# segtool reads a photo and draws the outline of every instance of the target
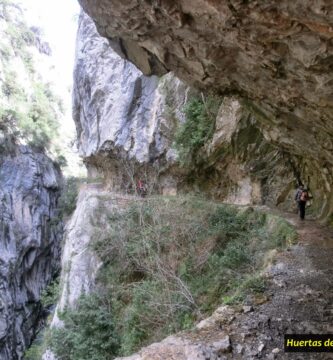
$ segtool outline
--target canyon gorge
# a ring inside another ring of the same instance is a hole
[[[330,294],[322,295],[323,288],[332,289],[330,280],[322,280],[322,275],[333,272],[330,265],[333,210],[333,114],[332,91],[333,42],[333,6],[329,0],[314,1],[168,0],[79,0],[82,9],[79,17],[73,78],[73,118],[76,128],[76,142],[88,174],[87,179],[77,179],[78,195],[71,198],[73,214],[61,215],[61,198],[69,195],[52,143],[52,121],[43,113],[59,115],[61,106],[29,71],[26,53],[19,53],[12,36],[2,49],[2,85],[0,177],[1,223],[0,356],[5,360],[23,358],[25,350],[32,344],[25,356],[28,360],[175,359],[294,359],[283,352],[283,333],[330,332],[329,320],[322,318],[331,308]],[[310,190],[305,225],[296,217],[295,190],[301,182]],[[42,295],[60,273],[55,309],[41,305]],[[37,33],[24,45],[46,58],[46,45]],[[18,20],[9,19],[3,4],[3,28]],[[41,329],[46,310],[53,312],[43,333]],[[145,184],[145,196],[138,196],[138,180]],[[16,69],[8,70],[10,59],[15,59]],[[25,96],[25,105],[13,108]],[[35,94],[29,93],[28,87],[37,89]],[[45,128],[40,119],[44,119],[50,128]],[[14,70],[18,73],[15,85],[13,78]],[[27,107],[30,102],[36,103],[33,109]]]

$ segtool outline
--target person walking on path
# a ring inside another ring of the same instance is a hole
[[[295,198],[298,204],[300,219],[303,220],[305,219],[305,212],[306,204],[309,199],[309,197],[308,190],[302,185],[300,185],[296,193]]]

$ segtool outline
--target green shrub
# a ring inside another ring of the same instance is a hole
[[[18,123],[19,128],[21,129],[22,135],[32,145],[43,148],[48,147],[52,139],[58,136],[58,124],[55,111],[46,94],[44,84],[40,83],[35,83],[33,88],[34,90],[28,114],[21,117]]]
[[[34,61],[33,58],[32,54],[27,51],[23,51],[21,56],[27,71],[28,71],[29,74],[33,74],[35,71]]]
[[[21,55],[21,52],[25,50],[26,47],[31,46],[35,43],[35,34],[32,32],[24,21],[16,19],[10,19],[10,17],[7,21],[7,27],[5,31],[6,34],[9,39],[14,50],[18,55]],[[15,6],[14,2],[11,6]],[[17,4],[15,8],[19,8]]]
[[[5,42],[0,44],[1,64],[4,71],[4,78],[1,87],[2,93],[6,98],[6,102],[0,112],[9,114],[10,112],[15,115],[11,118],[16,138],[23,139],[26,143],[39,149],[50,149],[51,145],[55,139],[59,137],[58,130],[59,125],[57,120],[58,114],[58,110],[62,111],[63,107],[57,96],[55,96],[50,88],[49,84],[45,84],[40,81],[40,76],[36,76],[36,71],[31,46],[36,45],[36,40],[34,32],[29,28],[22,17],[19,17],[20,7],[15,1],[2,1],[0,4],[0,15],[2,13]],[[14,56],[21,59],[26,69],[26,77],[29,83],[25,84],[29,87],[29,91],[25,91],[23,87],[17,81],[17,74],[12,59]]]
[[[64,168],[68,166],[68,162],[66,157],[61,153],[61,148],[59,153],[57,150],[56,153],[57,155],[55,160],[58,165],[62,168]]]
[[[24,359],[27,360],[41,360],[43,355],[42,348],[39,346],[34,344],[25,352],[25,355]]]
[[[242,285],[243,290],[249,290],[255,293],[260,293],[264,292],[267,286],[267,282],[263,276],[259,275],[254,275],[256,276],[250,276],[247,278],[246,279]]]
[[[82,179],[77,177],[71,176],[65,179],[63,188],[60,199],[59,200],[59,207],[60,213],[62,217],[67,217],[71,215],[75,210],[78,196],[79,186],[82,181]]]
[[[29,349],[26,350],[24,356],[24,360],[42,360],[42,357],[48,348],[49,343],[50,339],[50,331],[51,330],[47,329],[38,333],[36,338],[33,342]]]
[[[118,352],[119,342],[115,334],[113,320],[111,303],[106,299],[96,295],[83,295],[78,301],[76,308],[71,310],[67,309],[62,315],[62,319],[64,322],[64,328],[51,328],[50,347],[57,356],[59,360],[112,360]]]
[[[237,289],[230,295],[223,297],[223,301],[226,305],[230,305],[239,303],[243,301],[246,297],[252,294],[257,295],[265,292],[267,288],[267,279],[259,273],[255,272],[256,273],[248,275],[241,281],[237,281],[232,285]]]
[[[221,260],[221,264],[226,267],[232,269],[236,269],[251,261],[248,251],[247,247],[242,243],[240,242],[231,242],[227,245]]]
[[[56,279],[50,283],[46,289],[42,291],[41,297],[41,301],[42,305],[46,308],[56,304],[58,300],[60,288],[59,280],[58,278]]]
[[[19,85],[16,80],[17,76],[15,72],[13,71],[7,71],[5,75],[5,80],[2,85],[2,91],[5,96],[9,97],[13,96],[22,95],[22,91]]]
[[[221,102],[221,98],[210,94],[206,99],[198,97],[192,98],[186,105],[184,109],[186,117],[185,124],[181,125],[176,134],[175,141],[175,147],[178,151],[180,163],[184,165],[189,165],[198,161],[198,155],[200,150],[205,143],[212,138],[214,131],[216,118]]]

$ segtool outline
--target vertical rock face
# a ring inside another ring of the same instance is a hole
[[[94,288],[96,275],[100,265],[100,261],[97,258],[91,247],[93,239],[93,235],[95,230],[93,223],[94,216],[97,212],[100,205],[99,197],[106,194],[96,189],[90,189],[87,187],[82,189],[78,197],[76,209],[70,220],[66,226],[64,240],[64,247],[62,255],[62,269],[61,278],[64,285],[61,291],[60,298],[57,309],[61,311],[68,306],[73,307],[82,293],[88,293]],[[53,325],[57,325],[59,321],[57,315],[53,321]]]
[[[44,316],[40,302],[42,292],[59,271],[60,259],[60,241],[62,237],[62,226],[57,209],[60,193],[61,177],[60,168],[45,153],[55,157],[61,155],[58,148],[58,120],[62,115],[62,102],[54,91],[50,81],[53,72],[50,47],[43,39],[41,29],[34,27],[29,27],[25,20],[25,13],[15,0],[0,1],[0,183],[0,360],[22,360],[25,349],[29,346],[40,326]]]
[[[22,359],[25,348],[29,345],[38,327],[41,315],[40,297],[42,291],[59,270],[60,242],[62,235],[62,227],[56,212],[61,176],[59,170],[47,156],[41,153],[34,153],[30,147],[12,145],[11,152],[2,149],[0,160],[0,359],[5,360],[11,360]]]
[[[167,86],[173,89],[171,99],[177,109],[175,122],[181,121],[184,115],[178,110],[184,103],[189,89],[179,80],[171,75],[161,80],[154,76],[150,77],[144,76],[134,65],[118,56],[110,47],[108,41],[100,36],[97,32],[94,24],[88,16],[82,13],[80,17],[77,45],[77,51],[74,78],[73,114],[77,129],[79,146],[81,153],[89,166],[101,159],[98,155],[107,154],[120,155],[119,157],[125,159],[135,159],[139,162],[152,162],[162,157],[171,156],[170,147],[171,141],[170,137],[174,129],[175,124],[169,122],[165,115],[166,109],[166,95],[164,90]]]
[[[193,95],[203,96],[199,91],[187,86],[170,73],[157,80],[156,76],[146,77],[133,65],[116,54],[107,41],[99,35],[91,19],[82,12],[80,19],[74,80],[74,117],[77,127],[80,150],[91,173],[102,173],[111,187],[127,189],[136,177],[147,176],[154,179],[157,173],[159,189],[165,193],[174,193],[183,189],[188,190],[199,189],[227,202],[246,204],[250,203],[276,205],[291,209],[293,201],[293,192],[298,180],[310,185],[315,197],[316,216],[326,216],[330,211],[330,196],[326,191],[330,171],[324,174],[319,169],[318,157],[321,151],[315,150],[315,145],[308,148],[317,151],[317,159],[302,153],[299,143],[308,138],[302,135],[304,130],[296,132],[292,139],[285,135],[286,130],[278,118],[238,96],[224,96],[216,119],[212,119],[215,127],[214,134],[201,150],[201,161],[190,169],[181,167],[177,161],[177,154],[173,145],[177,129],[185,121],[184,106]]]
[[[309,186],[314,197],[312,209],[317,216],[327,217],[333,210],[333,196],[329,185],[332,180],[332,99],[331,95],[332,71],[332,4],[328,1],[283,1],[279,2],[217,1],[200,0],[192,2],[186,0],[172,1],[136,1],[103,0],[97,3],[90,0],[79,0],[84,9],[93,19],[99,31],[108,41],[118,54],[134,63],[147,75],[162,75],[171,70],[187,83],[205,90],[214,89],[221,94],[234,94],[244,109],[252,114],[250,121],[263,136],[263,141],[277,151],[278,156],[265,156],[261,154],[260,166],[253,166],[259,157],[249,159],[252,166],[245,166],[243,159],[239,168],[251,179],[260,168],[261,174],[259,183],[269,185],[260,192],[273,204],[291,203],[291,190],[299,180]],[[229,185],[249,189],[254,180],[244,178],[240,181],[231,181]],[[215,172],[211,158],[204,162],[210,176]],[[218,160],[215,155],[214,162],[221,168],[222,156]],[[222,195],[223,199],[235,200],[234,196]],[[246,140],[250,146],[253,142],[248,133]],[[277,158],[281,159],[280,166],[273,166]],[[217,176],[225,178],[224,171]],[[288,172],[288,176],[283,175],[284,170]],[[212,187],[217,188],[216,181]],[[224,160],[222,167],[227,166]],[[166,124],[172,124],[169,119]],[[281,187],[281,181],[286,185]]]
[[[331,155],[327,150],[331,145],[330,120],[325,121],[317,128],[316,124],[309,125],[307,117],[299,113],[297,121],[276,111],[263,100],[260,105],[241,94],[224,96],[218,114],[212,121],[215,127],[214,133],[200,151],[201,161],[190,168],[180,166],[174,146],[175,134],[185,119],[185,108],[190,98],[196,95],[198,99],[203,96],[199,91],[187,86],[170,73],[159,78],[144,76],[135,66],[119,57],[106,39],[99,36],[91,19],[82,13],[80,21],[75,72],[74,107],[74,117],[78,132],[78,139],[81,152],[91,172],[103,173],[112,188],[129,189],[130,178],[146,176],[151,179],[158,173],[158,185],[161,192],[174,193],[180,190],[201,190],[222,200],[238,204],[261,203],[293,209],[293,192],[299,180],[309,186],[314,197],[312,209],[316,217],[328,218],[333,209],[332,194],[329,184],[333,176],[329,166]],[[319,111],[317,115],[321,117],[319,106],[312,111]],[[90,9],[86,1],[85,6]]]

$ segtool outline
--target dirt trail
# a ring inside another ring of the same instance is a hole
[[[333,353],[302,353],[286,354],[283,350],[283,339],[285,333],[302,333],[307,334],[312,333],[333,334],[333,230],[323,226],[311,220],[300,221],[295,214],[278,214],[283,216],[296,227],[299,235],[298,243],[287,250],[277,255],[274,265],[269,266],[267,272],[271,285],[265,295],[269,300],[261,305],[253,305],[253,311],[236,315],[228,330],[232,346],[232,352],[225,356],[229,359],[329,359],[333,359]]]

